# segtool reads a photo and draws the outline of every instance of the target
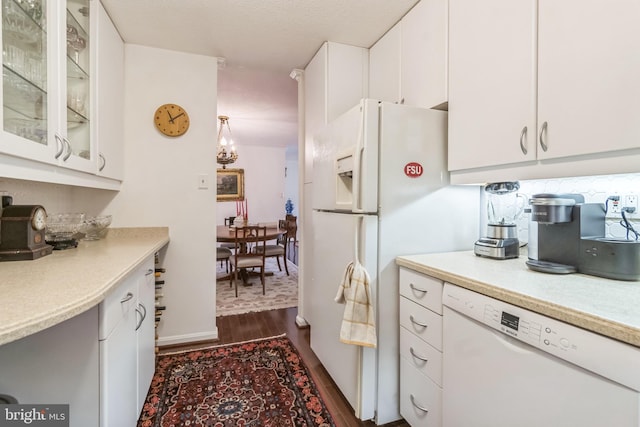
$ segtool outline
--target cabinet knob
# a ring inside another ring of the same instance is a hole
[[[525,156],[528,152],[528,150],[526,144],[525,145],[527,130],[527,126],[526,126],[522,129],[520,137],[520,146],[521,150]]]
[[[54,157],[56,159],[58,159],[60,157],[64,150],[65,145],[62,139],[58,133],[55,133],[54,138],[55,136],[56,143],[58,144],[59,148]]]
[[[414,315],[410,315],[410,321],[414,324],[421,327],[426,328],[428,327],[428,325],[415,320],[413,316]]]
[[[423,293],[424,294],[429,292],[426,290],[415,287],[416,286],[412,283],[409,284],[409,285],[411,289],[417,292]]]
[[[422,411],[426,413],[430,412],[429,411],[428,409],[416,403],[413,394],[410,394],[410,400],[413,406]]]
[[[548,125],[546,121],[545,121],[542,126],[540,131],[540,135],[539,139],[540,145],[545,153],[548,149],[548,146],[544,139],[544,137],[546,134]]]
[[[63,136],[62,140],[66,149],[66,153],[64,157],[63,156],[63,161],[64,161],[68,160],[72,153],[72,150],[70,142],[65,138]]]

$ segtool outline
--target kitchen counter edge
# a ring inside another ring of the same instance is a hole
[[[555,302],[550,298],[539,295],[535,297],[491,282],[489,275],[478,274],[479,270],[475,264],[471,270],[456,268],[459,272],[452,271],[452,265],[460,266],[466,260],[474,264],[479,263],[498,263],[512,269],[522,270],[525,264],[522,258],[506,261],[496,261],[477,257],[470,251],[436,254],[400,256],[396,258],[396,264],[441,280],[470,290],[529,310],[549,317],[632,345],[640,348],[640,327],[620,321],[611,320],[596,313]],[[556,279],[564,276],[538,274],[530,286],[535,286],[535,281],[544,281],[552,277]],[[571,279],[578,282],[581,276],[587,281],[608,281],[604,279],[576,274]]]
[[[169,227],[141,227],[139,228],[111,228],[104,239],[96,241],[80,241],[77,248],[54,252],[50,255],[33,261],[16,261],[0,263],[0,293],[4,294],[0,302],[0,346],[44,330],[82,313],[97,305],[146,259],[154,254],[169,243]]]

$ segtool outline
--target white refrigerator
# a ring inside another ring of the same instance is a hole
[[[360,103],[326,126],[314,139],[312,218],[313,238],[312,283],[305,286],[306,315],[310,328],[311,347],[353,408],[358,418],[383,424],[399,419],[399,309],[398,268],[395,263],[395,256],[422,253],[471,250],[479,235],[480,186],[450,186],[447,168],[447,112],[363,99]],[[341,343],[338,339],[345,306],[334,301],[346,266],[356,259],[368,270],[376,320],[377,348],[365,348]]]

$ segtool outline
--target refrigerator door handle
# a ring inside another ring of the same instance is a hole
[[[353,185],[353,194],[352,212],[357,213],[363,213],[361,198],[361,185],[362,155],[364,148],[364,126],[365,122],[364,118],[365,116],[364,103],[361,103],[360,110],[360,120],[358,132],[358,135],[354,152],[353,179],[352,183]]]
[[[354,238],[354,248],[353,259],[354,265],[360,264],[360,258],[359,243],[364,216],[362,215],[355,215],[354,218],[355,223]]]

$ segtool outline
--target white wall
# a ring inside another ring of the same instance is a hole
[[[162,264],[166,268],[163,304],[167,306],[158,329],[160,345],[214,338],[218,336],[215,321],[215,227],[216,223],[215,152],[217,85],[217,58],[127,44],[125,48],[125,177],[121,190],[105,208],[114,216],[113,226],[169,226],[170,242]],[[153,115],[157,107],[166,103],[178,103],[189,113],[190,128],[183,136],[176,138],[166,137],[156,130],[153,123]],[[211,184],[208,189],[198,189],[198,174],[209,174]]]
[[[248,205],[250,222],[272,222],[285,217],[285,210],[284,206],[286,199],[284,195],[285,189],[285,147],[267,147],[247,144],[236,140],[238,159],[235,163],[227,166],[227,168],[244,168],[245,182],[245,198]],[[236,204],[233,200],[228,202],[218,202],[217,211],[217,224],[224,224],[224,217],[236,216]]]

